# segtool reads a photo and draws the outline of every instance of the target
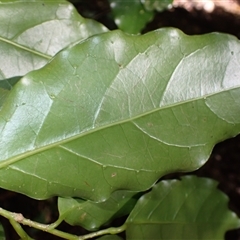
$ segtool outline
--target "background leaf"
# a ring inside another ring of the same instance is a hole
[[[137,201],[139,195],[135,192],[120,191],[116,191],[104,202],[99,203],[95,203],[90,201],[85,201],[80,199],[66,198],[58,198],[58,205],[60,216],[60,218],[64,220],[68,223],[72,225],[79,225],[90,231],[95,230],[99,228],[113,219],[129,214],[133,208]]]
[[[5,79],[1,81],[0,82],[0,88],[2,89],[11,90],[16,83],[22,78],[20,77],[12,77],[14,78]]]
[[[96,239],[99,240],[122,240],[124,239],[119,236],[115,235],[106,235],[104,236]]]
[[[6,239],[4,229],[2,225],[0,225],[0,240],[5,240]]]
[[[175,239],[200,239],[204,240],[209,239],[224,239],[224,235],[226,231],[240,226],[240,221],[234,213],[228,210],[227,202],[228,200],[227,196],[221,192],[216,187],[217,183],[213,180],[202,178],[198,178],[194,176],[186,176],[188,177],[183,177],[181,181],[173,180],[161,181],[153,187],[152,191],[141,197],[128,218],[126,234],[127,234],[127,239]]]
[[[214,145],[220,141],[238,134],[240,130],[240,43],[236,38],[222,34],[210,34],[202,36],[187,36],[175,29],[163,29],[140,36],[130,36],[118,31],[98,35],[60,52],[50,63],[40,70],[31,72],[20,80],[11,91],[0,113],[0,186],[29,195],[34,198],[47,198],[53,195],[78,197],[95,201],[105,201],[116,189],[142,191],[148,189],[162,176],[170,172],[183,171],[192,171],[202,166],[207,160]]]
[[[19,81],[21,77],[14,77],[9,79],[5,79],[1,81],[0,82],[0,111],[1,109],[1,108],[10,91],[15,84]]]
[[[69,2],[61,0],[53,1],[12,1],[0,1],[0,80],[17,76],[22,76],[32,70],[37,69],[45,65],[53,55],[73,42],[85,39],[92,35],[104,32],[107,30],[103,25],[92,20],[81,17],[75,9]]]
[[[171,0],[141,0],[142,3],[147,11],[151,11],[156,10],[160,12],[166,10],[170,5],[171,7],[171,5],[173,1]]]
[[[140,0],[133,0],[129,1],[123,0],[109,0],[110,5],[115,22],[119,29],[120,29],[128,33],[135,34],[140,33],[147,23],[153,19],[154,13],[151,11],[146,11],[146,10],[143,6]]]

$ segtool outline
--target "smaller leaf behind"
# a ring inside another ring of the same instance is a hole
[[[15,84],[19,81],[21,77],[12,77],[14,78],[7,79],[0,81],[0,111],[1,109],[1,108],[10,91]]]
[[[97,203],[90,201],[85,201],[80,199],[70,198],[64,198],[58,197],[58,206],[60,215],[60,219],[64,220],[68,223],[72,225],[79,225],[90,231],[96,230],[116,217],[120,217],[129,214],[132,210],[141,194],[135,192],[125,191],[115,191],[111,196],[111,197],[104,202]]]
[[[6,238],[5,237],[5,233],[2,225],[0,225],[0,240],[5,240]]]
[[[122,240],[124,239],[117,235],[106,235],[104,236],[96,239],[99,240]]]
[[[228,209],[227,203],[228,199],[226,195],[219,191],[216,187],[217,183],[211,179],[201,178],[194,176],[182,177],[182,181],[172,180],[162,181],[154,186],[151,192],[146,194],[140,198],[127,220],[127,228],[126,232],[128,240],[131,239],[186,239],[223,239],[226,231],[240,226],[240,221],[236,215]]]
[[[21,77],[17,76],[18,77],[8,78],[10,79],[5,79],[1,81],[0,82],[0,88],[2,89],[11,90],[14,85],[19,81]]]
[[[172,0],[141,0],[141,1],[143,4],[146,10],[151,11],[155,10],[160,12],[166,10],[170,5],[171,7]]]
[[[7,1],[0,1],[0,58],[0,80],[17,76],[22,76],[30,71],[38,69],[45,65],[55,54],[70,44],[82,40],[99,33],[106,32],[107,28],[91,19],[86,19],[80,16],[72,4],[64,0],[59,0],[51,1],[47,0],[41,1],[23,1],[9,0]]]

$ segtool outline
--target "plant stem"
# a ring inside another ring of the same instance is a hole
[[[20,224],[26,225],[34,228],[40,230],[45,231],[54,235],[61,237],[65,239],[74,240],[78,240],[79,238],[78,236],[67,233],[54,229],[52,229],[52,225],[43,224],[32,221],[28,219],[25,219],[23,215],[18,213],[13,213],[8,211],[1,208],[0,209],[0,215],[1,215],[8,219],[14,228],[21,238],[25,240],[29,240],[31,239],[25,232],[22,228]]]
[[[22,240],[31,240],[33,239],[29,236],[28,235],[23,229],[19,223],[12,219],[9,219],[9,221],[15,230],[17,234],[21,237]]]
[[[112,235],[120,233],[126,230],[126,224],[123,224],[122,226],[114,228],[115,227],[111,227],[107,229],[102,230],[88,234],[85,235],[78,238],[78,240],[83,240],[88,239],[99,236],[107,234],[112,234]]]
[[[78,236],[64,232],[60,231],[61,230],[54,229],[59,223],[61,220],[54,222],[56,223],[50,224],[43,224],[32,221],[28,219],[25,219],[23,215],[20,213],[13,213],[8,211],[1,208],[0,209],[0,215],[1,215],[8,219],[20,237],[24,240],[30,240],[33,238],[30,238],[27,234],[22,228],[20,224],[26,225],[33,228],[47,232],[65,239],[72,240],[83,240],[107,234],[117,234],[126,230],[126,226],[124,223],[122,226],[114,228],[115,227],[110,227],[110,228],[91,233],[82,236]]]

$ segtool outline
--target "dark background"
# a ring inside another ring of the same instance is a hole
[[[169,26],[178,28],[187,34],[191,35],[196,34],[202,34],[217,31],[234,35],[240,39],[240,1],[234,1],[235,4],[239,4],[233,11],[229,11],[222,7],[216,7],[212,12],[208,12],[199,6],[195,6],[195,1],[184,1],[192,3],[189,10],[181,3],[176,7],[161,13],[156,13],[154,20],[145,27],[143,33],[159,28]],[[225,141],[216,145],[208,162],[200,169],[194,173],[200,176],[208,177],[219,181],[219,188],[229,196],[229,206],[240,218],[240,135],[236,137]],[[45,201],[37,201],[16,193],[4,190],[0,190],[0,206],[8,210],[22,213],[27,218],[40,222],[51,223],[56,220],[58,216],[56,204],[56,197]],[[111,11],[107,0],[87,0],[74,3],[81,15],[94,19],[101,22],[111,30],[117,28],[111,17]],[[25,228],[34,239],[39,239],[50,240],[61,239],[52,235],[26,227]],[[20,239],[18,237],[6,219],[0,218],[6,233],[7,239],[11,240]],[[84,230],[77,227],[73,227],[64,223],[59,226],[61,230],[81,235],[86,233]],[[226,232],[225,239],[230,240],[240,240],[240,229]],[[181,174],[175,174],[166,177],[179,177]],[[226,4],[234,4],[226,0],[220,0],[226,2]],[[119,221],[115,223],[119,226]]]

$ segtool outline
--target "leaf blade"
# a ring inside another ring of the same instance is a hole
[[[43,1],[39,2],[19,1],[10,0],[12,1],[1,1],[0,6],[0,49],[1,53],[0,60],[0,79],[11,78],[17,76],[22,76],[32,70],[38,69],[46,64],[50,60],[53,55],[73,42],[83,40],[95,34],[105,32],[107,29],[100,24],[89,19],[85,19],[79,15],[73,5],[66,1],[61,0],[55,1]]]
[[[140,1],[142,2],[144,6],[148,11],[152,11],[155,10],[161,12],[165,10],[170,7],[173,1],[171,0],[162,0],[158,1],[154,0],[144,0]]]
[[[111,7],[115,22],[119,29],[131,34],[136,34],[140,33],[147,23],[153,19],[154,13],[153,11],[146,11],[146,10],[143,6],[140,0],[127,1],[123,1],[109,0],[110,6]]]
[[[117,235],[106,235],[104,236],[96,239],[99,240],[123,240],[123,238]]]
[[[93,37],[58,54],[50,63],[40,70],[29,74],[20,80],[11,92],[0,114],[1,148],[0,161],[1,175],[0,186],[18,191],[36,198],[46,198],[53,195],[78,197],[98,201],[105,201],[113,191],[120,189],[142,191],[151,187],[157,179],[168,173],[176,171],[191,171],[197,169],[206,162],[215,143],[239,133],[239,123],[238,98],[233,98],[225,114],[231,117],[234,113],[234,123],[225,120],[209,108],[209,100],[226,93],[231,95],[233,91],[239,92],[239,78],[231,76],[240,76],[238,59],[239,53],[239,41],[227,35],[213,34],[202,36],[189,37],[174,29],[164,29],[141,36],[130,36],[117,31]],[[203,57],[209,54],[209,58],[203,58],[209,68],[203,69],[195,66]],[[219,98],[218,106],[225,105],[225,98]],[[234,70],[231,74],[226,70],[229,66]],[[4,180],[9,178],[10,185]],[[199,73],[196,78],[196,69]],[[201,87],[199,92],[199,82]]]
[[[140,195],[135,192],[120,191],[116,191],[104,202],[97,203],[89,201],[85,201],[80,199],[58,198],[58,207],[61,219],[74,226],[77,225],[81,226],[90,231],[98,229],[105,224],[118,217],[121,217],[125,215],[129,214],[137,201],[137,200]]]
[[[131,213],[127,221],[128,226],[126,231],[127,239],[223,239],[225,232],[230,229],[239,227],[240,222],[237,216],[228,209],[227,204],[228,197],[216,189],[216,182],[210,179],[198,178],[194,176],[186,176],[188,177],[183,177],[181,181],[171,180],[163,181],[154,186],[151,192],[141,197],[141,198]]]
[[[1,81],[0,82],[0,111],[2,106],[4,104],[5,100],[7,97],[10,91],[15,84],[19,81],[21,77],[13,77],[15,78],[5,79]]]

